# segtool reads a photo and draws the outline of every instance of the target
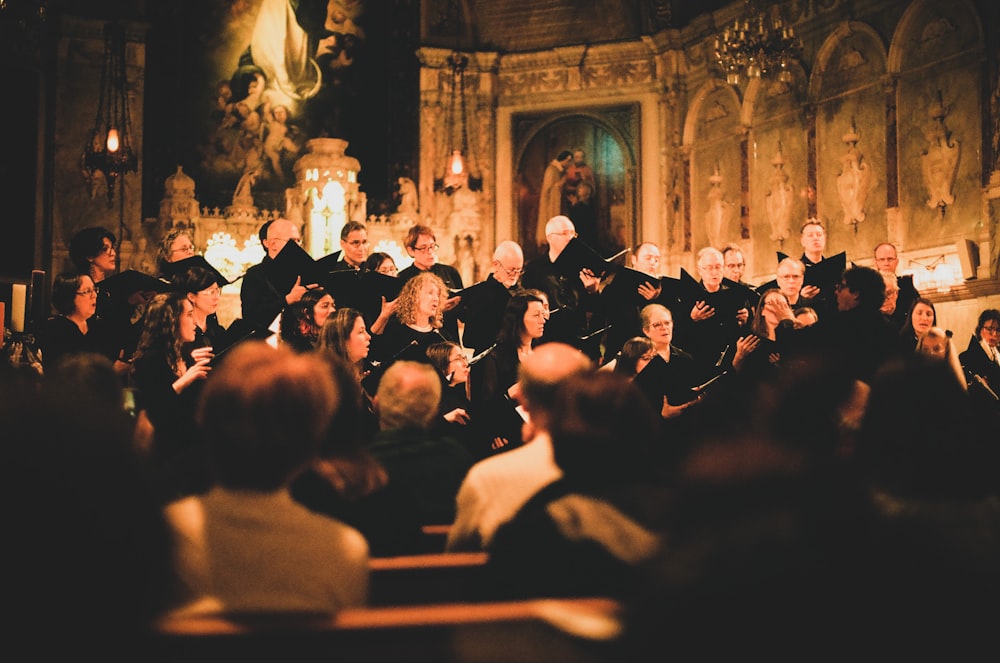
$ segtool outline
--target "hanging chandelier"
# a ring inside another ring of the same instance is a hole
[[[125,186],[120,176],[127,172],[137,172],[138,159],[132,145],[133,138],[128,101],[125,50],[125,32],[123,24],[112,22],[105,26],[104,35],[105,43],[98,104],[94,125],[84,149],[84,165],[92,178],[97,170],[104,175],[107,186],[108,207],[113,205],[116,186]]]
[[[801,55],[802,44],[795,35],[792,25],[782,19],[777,5],[772,5],[769,11],[757,10],[749,0],[745,0],[743,14],[730,26],[717,35],[714,42],[716,63],[726,76],[727,83],[738,86],[743,79],[751,80],[775,74],[781,83],[790,83],[793,79],[792,66]]]
[[[473,191],[481,190],[482,182],[481,178],[472,175],[466,163],[466,158],[471,158],[469,151],[465,89],[465,72],[468,66],[468,56],[453,50],[447,60],[450,74],[449,95],[444,122],[445,140],[443,152],[445,156],[444,171],[442,176],[434,181],[435,190],[451,195],[464,185]]]

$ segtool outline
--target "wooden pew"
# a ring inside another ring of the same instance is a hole
[[[225,661],[335,661],[339,663],[376,663],[382,661],[480,663],[490,662],[521,663],[602,663],[620,660],[617,639],[621,631],[621,606],[608,598],[581,598],[482,603],[345,609],[335,616],[308,615],[186,616],[164,618],[157,626],[154,643],[155,660],[164,663],[195,663]]]
[[[369,561],[370,577],[369,606],[410,605],[484,600],[491,597],[483,593],[485,566],[488,558],[486,553],[440,553],[432,554],[382,558],[373,558]]]

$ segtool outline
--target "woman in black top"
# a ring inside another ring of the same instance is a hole
[[[53,368],[63,356],[86,352],[94,352],[107,357],[113,361],[118,358],[118,349],[109,327],[96,314],[98,292],[93,281],[89,275],[65,272],[56,276],[52,290],[52,303],[58,314],[46,320],[39,331],[38,339],[42,354],[43,366]]]

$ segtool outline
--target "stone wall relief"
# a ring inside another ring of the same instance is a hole
[[[870,188],[872,175],[871,167],[864,159],[864,155],[857,148],[860,137],[853,118],[850,130],[841,138],[847,147],[845,154],[840,157],[841,170],[837,177],[836,186],[843,213],[842,219],[844,223],[852,225],[856,236],[859,224],[867,218],[865,209]]]
[[[708,179],[710,187],[706,196],[707,208],[704,214],[705,228],[707,236],[707,246],[721,246],[730,240],[728,230],[735,215],[736,204],[725,200],[722,185],[724,179],[720,170],[720,166],[717,162],[712,173]]]
[[[932,123],[926,134],[928,143],[927,148],[921,157],[921,163],[924,183],[928,192],[926,203],[930,208],[937,208],[942,219],[945,215],[948,206],[954,204],[955,198],[953,190],[957,174],[960,156],[960,142],[952,139],[952,133],[944,122],[951,108],[944,106],[942,92],[938,90],[936,101],[932,102],[928,112]]]
[[[765,198],[765,207],[769,223],[771,228],[770,239],[777,242],[779,250],[783,249],[784,241],[791,236],[791,217],[794,200],[794,188],[789,182],[789,175],[784,169],[785,160],[782,151],[781,140],[777,144],[777,152],[770,162],[773,169],[769,179],[770,186]]]

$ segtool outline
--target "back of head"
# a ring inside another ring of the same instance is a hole
[[[197,420],[203,437],[210,446],[217,477],[222,485],[229,488],[263,491],[273,491],[286,484],[316,455],[338,404],[339,396],[328,365],[313,354],[298,355],[284,348],[273,349],[262,341],[248,341],[236,347],[207,381],[198,407]]]
[[[880,309],[885,299],[886,285],[882,275],[871,267],[855,266],[847,269],[843,275],[843,281],[851,291],[859,294],[858,308],[871,311]]]
[[[385,430],[411,428],[428,429],[436,417],[441,396],[441,379],[430,365],[411,361],[396,361],[387,369],[380,382],[375,398],[379,419],[380,429]]]
[[[650,450],[658,428],[658,419],[636,385],[626,377],[612,372],[600,371],[593,374],[578,372],[566,377],[556,389],[551,412],[549,431],[551,436],[555,460],[569,482],[577,486],[594,487],[601,485],[615,485],[631,481],[650,467]]]
[[[528,411],[536,428],[547,429],[547,419],[554,405],[558,387],[564,381],[574,375],[593,372],[593,365],[590,359],[579,350],[567,344],[559,343],[547,343],[540,346],[521,363],[519,370],[519,382],[524,405]]]

